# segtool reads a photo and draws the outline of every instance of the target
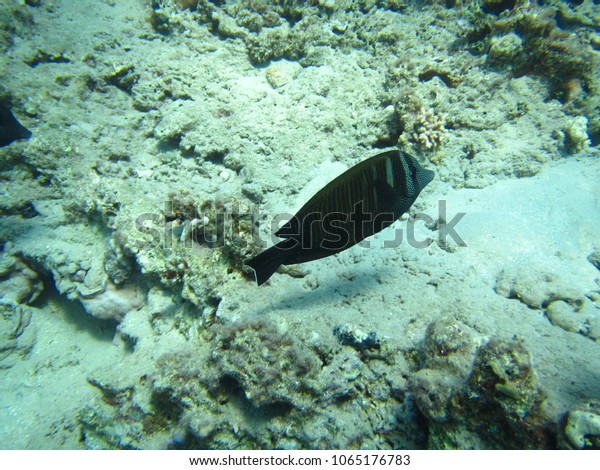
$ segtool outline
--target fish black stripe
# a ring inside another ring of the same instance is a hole
[[[380,178],[382,181],[387,182],[387,174],[386,163],[385,158],[382,158],[379,164]]]
[[[348,213],[348,208],[351,204],[351,199],[353,195],[353,189],[352,185],[353,181],[353,177],[352,176],[345,181],[344,182],[343,205],[339,208],[340,212]]]
[[[352,213],[354,209],[354,205],[359,201],[363,199],[364,193],[362,189],[361,180],[361,175],[357,174],[353,180],[353,192],[354,194],[349,208],[348,213]]]
[[[343,203],[344,183],[346,182],[342,182],[336,189],[335,194],[335,202],[332,208],[332,210],[343,210]]]
[[[365,196],[364,199],[364,210],[367,212],[371,211],[375,201],[374,198],[374,193],[372,187],[369,183],[369,174],[363,174],[361,178],[362,189]]]
[[[403,191],[403,184],[404,179],[402,175],[402,165],[400,159],[403,157],[399,155],[394,158],[392,158],[394,178],[395,182],[395,191]]]
[[[375,181],[376,179],[380,180],[385,181],[385,176],[381,170],[381,163],[383,160],[382,158],[375,166],[375,176],[371,182],[371,186],[373,189],[373,191],[376,191],[375,186]],[[373,208],[371,212],[374,214],[378,212],[382,204],[385,204],[385,201],[380,201],[378,196],[377,201],[374,205],[373,203]]]
[[[373,195],[373,205],[367,209],[371,212],[375,212],[377,206],[380,202],[378,199],[375,189],[374,182],[377,177],[376,174],[376,170],[374,166],[371,171],[368,172],[369,181],[368,182],[371,191]]]

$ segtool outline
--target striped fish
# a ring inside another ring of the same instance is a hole
[[[435,173],[422,167],[414,157],[397,150],[390,150],[362,161],[333,180],[311,198],[294,217],[278,230],[275,235],[285,239],[245,263],[254,270],[258,286],[266,282],[279,266],[301,263],[315,260],[341,252],[389,226],[410,208],[423,188],[433,179]]]

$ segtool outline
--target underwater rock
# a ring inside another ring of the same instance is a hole
[[[579,291],[581,286],[574,282],[576,278],[567,277],[563,270],[560,274],[538,263],[528,260],[516,264],[501,271],[496,280],[495,290],[498,294],[511,299],[516,298],[531,308],[536,309],[542,309],[551,302],[557,300],[564,300],[568,302],[574,302],[583,296]]]
[[[600,270],[600,249],[595,249],[587,258],[590,263],[599,270]]]
[[[305,53],[305,39],[303,34],[296,29],[290,30],[286,23],[284,25],[264,31],[256,35],[247,36],[246,41],[246,45],[249,58],[253,64],[258,65],[274,60],[286,59],[291,60],[297,60],[303,57]]]
[[[584,326],[581,316],[577,315],[574,311],[573,307],[566,302],[561,300],[550,302],[546,309],[546,314],[551,323],[567,331],[578,333],[581,331]]]
[[[226,37],[240,38],[244,40],[250,61],[255,64],[263,64],[270,60],[276,60],[284,58],[291,60],[296,60],[304,56],[304,46],[309,36],[309,25],[313,22],[311,12],[316,12],[316,7],[308,5],[304,2],[286,2],[282,4],[263,2],[244,1],[236,8],[226,5],[222,8],[214,8],[210,19],[219,35]]]
[[[102,393],[101,398],[95,399],[79,411],[77,418],[79,424],[81,439],[86,449],[95,450],[138,449],[164,449],[169,439],[168,430],[168,420],[159,413],[152,412],[143,405],[144,400],[136,395],[136,388],[132,386],[118,386],[100,380],[88,378],[88,383],[98,389]]]
[[[45,50],[37,49],[31,57],[25,61],[30,67],[34,68],[42,64],[47,64],[51,63],[55,64],[62,63],[70,63],[72,60],[61,51],[49,52]]]
[[[600,449],[600,402],[591,402],[584,405],[580,405],[567,413],[564,427],[561,434],[559,442],[560,447],[570,449]]]
[[[358,350],[375,349],[381,349],[381,340],[375,332],[371,332],[367,333],[357,328],[355,328],[347,324],[342,324],[335,327],[333,331],[334,335],[338,338],[341,344],[350,346]]]
[[[474,356],[477,344],[473,334],[467,326],[450,318],[440,318],[430,323],[427,328],[421,356],[422,365],[426,368],[438,369],[442,369],[453,374],[457,374],[466,378]]]
[[[16,29],[14,23],[13,17],[13,13],[9,7],[8,2],[3,2],[0,6],[0,24],[3,26],[0,29],[0,51],[4,53],[6,51],[13,45]]]
[[[543,265],[536,261],[524,260],[502,271],[497,277],[495,289],[498,294],[511,299],[516,298],[532,309],[545,309],[546,316],[552,324],[567,331],[578,333],[596,340],[600,334],[600,308],[597,298],[595,284],[583,277],[580,271],[563,266],[559,269],[553,269],[553,264]]]
[[[34,346],[36,341],[36,330],[30,323],[35,309],[24,305],[8,305],[0,302],[0,369],[12,367],[16,362],[18,357],[22,357],[28,354]]]
[[[147,213],[137,219],[134,228],[125,218],[119,228],[118,240],[111,244],[116,255],[125,263],[130,256],[143,276],[151,277],[206,312],[214,312],[219,302],[219,290],[225,278],[234,273],[245,274],[244,261],[257,253],[258,249],[253,242],[253,217],[252,208],[246,201],[232,197],[196,198],[184,191],[177,193],[170,193],[163,207],[155,213]],[[128,274],[108,265],[109,275]]]
[[[502,409],[502,416],[512,423],[519,424],[528,416],[532,416],[543,399],[543,394],[537,385],[530,354],[521,343],[492,340],[481,348],[478,352],[468,384],[471,396],[477,396],[478,406],[487,407],[486,402],[498,404]]]
[[[144,300],[140,292],[134,287],[129,286],[119,288],[107,279],[104,289],[92,294],[86,295],[79,294],[79,299],[87,313],[99,319],[106,320],[121,321],[129,311],[140,309],[144,304]]]
[[[193,11],[197,8],[199,1],[200,0],[175,0],[176,5],[181,9],[187,9]]]
[[[211,359],[220,375],[220,382],[228,377],[238,382],[248,399],[257,407],[277,403],[287,403],[294,407],[307,408],[312,400],[311,396],[315,394],[316,377],[321,367],[321,362],[316,354],[297,343],[290,335],[280,332],[269,323],[261,321],[240,322],[221,328],[213,343]],[[214,384],[218,388],[219,381]]]
[[[106,250],[103,263],[104,269],[111,281],[116,285],[122,285],[133,276],[134,260],[133,256],[123,245],[124,242],[118,232],[110,239],[110,248]]]
[[[420,411],[430,420],[438,422],[447,422],[450,418],[450,400],[455,390],[460,387],[460,380],[443,370],[429,369],[421,369],[411,377],[411,390],[415,398],[415,401]]]
[[[419,409],[427,418],[437,422],[443,422],[448,421],[451,415],[451,404],[450,399],[466,380],[468,376],[475,352],[476,342],[466,326],[449,318],[443,318],[434,321],[428,325],[423,346],[420,352],[420,361],[422,368],[413,375],[410,380],[410,388]]]
[[[282,87],[295,78],[301,72],[301,66],[296,62],[281,60],[270,65],[265,71],[265,76],[269,84],[275,89]]]
[[[513,33],[511,33],[504,36],[492,39],[489,54],[490,59],[497,62],[513,62],[523,53],[522,45],[522,41],[520,37]]]
[[[21,304],[29,304],[35,301],[43,291],[43,284],[39,278],[37,273],[30,268],[21,260],[16,256],[9,253],[9,249],[5,245],[0,261],[0,304],[18,305]]]
[[[185,423],[194,438],[210,448],[345,448],[361,442],[370,447],[380,442],[378,446],[386,448],[399,444],[404,439],[423,439],[413,418],[415,410],[405,399],[406,385],[402,377],[409,366],[391,353],[388,362],[377,357],[367,361],[354,349],[336,347],[335,343],[315,344],[308,348],[289,334],[283,326],[278,327],[263,320],[252,320],[216,327],[217,334],[209,348],[209,362],[193,353],[191,358],[176,357],[164,358],[164,373],[155,381],[155,387],[161,394],[170,396],[168,409],[182,409],[180,423]],[[385,429],[385,438],[379,438],[376,430]],[[340,425],[345,432],[339,433]]]
[[[546,309],[546,314],[551,323],[567,331],[581,334],[595,340],[600,339],[600,308],[589,299],[584,298],[571,305],[564,301],[555,301],[549,304]]]
[[[123,65],[104,75],[103,78],[108,85],[111,85],[131,95],[133,88],[139,80],[140,75],[135,72],[135,67],[132,65]]]
[[[489,14],[499,15],[506,10],[512,10],[518,4],[520,0],[481,0],[481,9],[485,12]]]
[[[421,369],[411,377],[410,388],[419,409],[429,422],[429,448],[477,448],[484,449],[519,448],[546,448],[551,446],[552,434],[541,410],[544,395],[537,384],[530,355],[520,343],[503,341],[493,339],[474,351],[479,340],[467,332],[465,326],[448,320],[438,320],[429,326],[422,354],[422,364],[428,366]]]

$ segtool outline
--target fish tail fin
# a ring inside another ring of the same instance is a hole
[[[287,239],[269,248],[253,258],[245,262],[245,264],[254,270],[256,281],[259,286],[266,282],[279,267],[279,266],[283,264],[289,256],[292,249],[296,246],[297,242],[292,239]]]

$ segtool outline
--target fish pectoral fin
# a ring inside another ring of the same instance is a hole
[[[379,178],[374,180],[374,184],[376,201],[376,206],[377,212],[389,212],[393,211],[398,196],[396,192],[387,182]]]

